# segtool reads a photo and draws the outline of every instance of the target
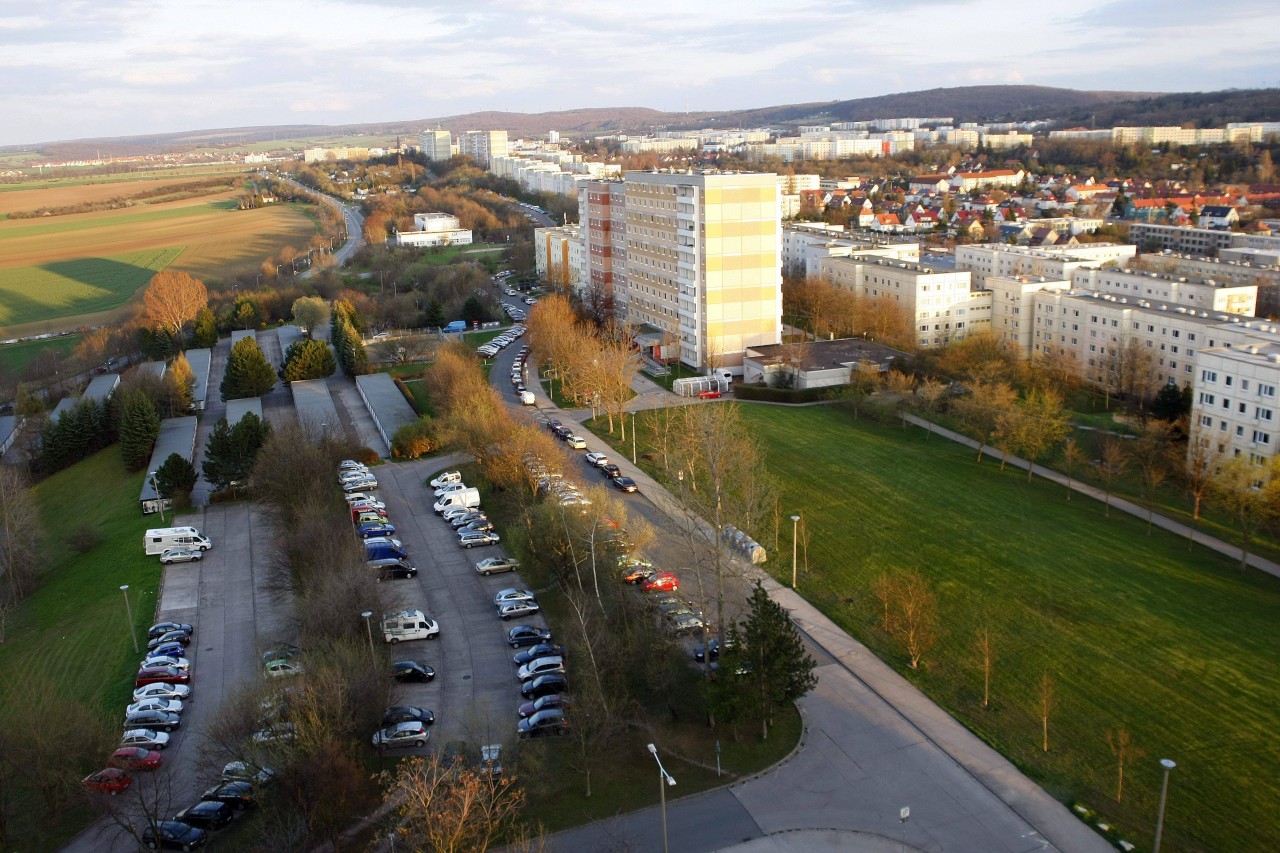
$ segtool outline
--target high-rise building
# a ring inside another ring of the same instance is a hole
[[[579,193],[579,219],[582,226],[587,267],[582,278],[585,285],[591,289],[593,302],[612,306],[613,316],[619,320],[627,317],[626,261],[627,255],[626,232],[626,184],[620,180],[591,180],[581,183]]]
[[[467,131],[459,136],[458,149],[459,154],[470,156],[483,166],[488,167],[494,157],[508,157],[509,149],[507,130],[490,130],[488,131]]]
[[[670,172],[632,172],[625,174],[627,320],[659,328],[678,343],[680,361],[696,369],[724,368],[740,374],[746,347],[781,342],[780,218],[777,177],[773,173]]]
[[[432,161],[448,161],[452,155],[452,144],[450,132],[446,130],[426,130],[419,133],[419,146],[425,158]]]

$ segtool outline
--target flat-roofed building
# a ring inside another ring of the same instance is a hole
[[[428,160],[437,162],[449,160],[453,156],[454,150],[450,132],[446,130],[424,130],[419,133],[419,145],[424,157]]]
[[[418,416],[390,375],[383,373],[375,373],[356,377],[356,387],[372,418],[386,449],[384,455],[390,454],[392,440],[399,429],[417,420]]]
[[[1137,251],[1134,245],[1105,243],[1101,244],[1084,244],[1059,248],[1049,247],[1032,248],[997,244],[981,244],[957,246],[955,252],[955,269],[971,271],[975,287],[983,287],[988,276],[1041,276],[1053,280],[1068,280],[1075,269],[1103,266],[1108,263],[1123,263],[1134,257]]]
[[[1146,270],[1107,268],[1103,269],[1076,269],[1070,278],[1075,289],[1094,290],[1126,297],[1142,299],[1154,303],[1164,303],[1220,313],[1235,314],[1252,317],[1256,313],[1257,285],[1233,285]]]
[[[191,368],[194,379],[192,391],[193,409],[197,412],[203,412],[206,405],[211,364],[212,350],[208,348],[186,350],[185,356]]]
[[[229,425],[234,426],[247,414],[253,414],[261,420],[263,416],[261,397],[250,397],[248,398],[239,398],[227,401],[225,417]]]
[[[290,387],[299,424],[313,441],[319,441],[322,436],[327,435],[342,438],[346,434],[331,396],[326,378],[291,382]]]
[[[1195,388],[1192,404],[1190,441],[1199,443],[1211,452],[1224,458],[1245,457],[1252,463],[1260,465],[1271,461],[1280,446],[1280,399],[1276,396],[1280,383],[1280,343],[1257,343],[1203,350],[1197,354]]]
[[[197,418],[192,416],[163,419],[160,423],[160,428],[140,494],[140,503],[143,514],[151,514],[171,507],[171,496],[161,497],[156,491],[154,478],[150,475],[158,470],[171,455],[176,454],[189,462],[193,461],[197,427]]]

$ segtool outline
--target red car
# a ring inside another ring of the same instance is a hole
[[[108,763],[113,767],[136,771],[148,771],[157,769],[163,762],[163,757],[159,752],[139,747],[126,747],[115,750]]]
[[[189,682],[190,677],[188,672],[172,666],[158,666],[154,667],[144,667],[139,670],[136,677],[135,687],[140,687],[154,683],[185,684]]]
[[[362,515],[375,515],[383,519],[387,519],[388,515],[385,509],[369,507],[356,507],[351,510],[352,519],[354,523]]]
[[[698,393],[697,397],[701,399],[717,399],[722,397],[722,392],[715,390],[705,390]]]
[[[641,584],[642,589],[646,592],[663,591],[668,591],[673,592],[679,590],[679,584],[678,577],[674,574],[670,572],[660,572],[645,580]]]
[[[133,781],[131,776],[126,772],[118,768],[110,767],[96,772],[86,777],[82,782],[85,787],[94,792],[115,796],[128,788]]]

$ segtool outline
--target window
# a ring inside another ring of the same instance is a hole
[[[1211,371],[1207,370],[1202,370],[1202,381],[1211,382],[1217,382],[1217,376],[1216,372]]]
[[[1273,411],[1270,409],[1260,407],[1256,409],[1256,417],[1260,420],[1269,421],[1273,420]]]
[[[1261,396],[1274,398],[1276,395],[1276,386],[1267,384],[1259,383],[1258,391]]]
[[[1228,375],[1224,377],[1224,382],[1226,386],[1231,387],[1233,384],[1233,376]]]
[[[1205,427],[1212,427],[1213,421],[1213,417],[1206,415],[1201,415],[1201,425]]]

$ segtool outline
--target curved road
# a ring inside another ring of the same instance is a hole
[[[333,255],[335,262],[338,266],[344,266],[358,249],[364,244],[363,231],[364,218],[355,205],[333,197],[302,184],[281,173],[278,177],[321,202],[337,209],[342,216],[348,239]],[[309,277],[314,270],[309,268],[300,274],[300,277]]]

